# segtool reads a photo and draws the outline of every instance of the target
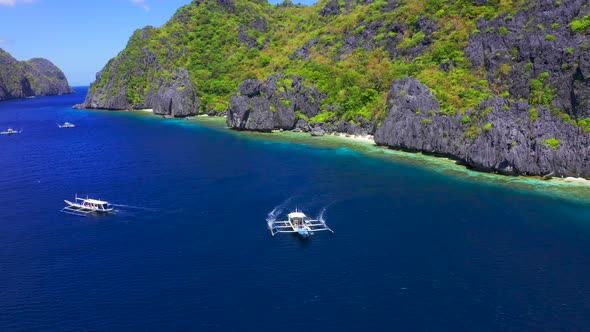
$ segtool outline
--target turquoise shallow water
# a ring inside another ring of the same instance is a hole
[[[523,184],[509,185],[513,179],[470,173],[449,166],[419,167],[425,160],[378,149],[324,139],[319,141],[291,134],[268,135],[229,132],[211,123],[204,125],[185,120],[169,120],[129,113],[72,111],[71,106],[85,97],[81,94],[0,103],[0,128],[24,129],[23,134],[0,138],[0,302],[0,330],[201,330],[224,331],[274,330],[479,331],[532,330],[590,330],[590,259],[590,208],[584,200],[584,188],[571,189],[520,178]],[[270,236],[265,220],[273,210],[281,217],[297,206],[313,217],[322,214],[336,234],[316,234],[306,242],[295,236]],[[92,195],[120,205],[112,216],[80,218],[59,213],[65,199],[70,199],[75,193]],[[75,122],[76,129],[59,129],[55,122]]]
[[[319,147],[333,149],[337,153],[359,153],[366,157],[375,158],[404,164],[419,168],[427,172],[432,172],[449,177],[455,180],[470,183],[477,183],[529,193],[537,194],[578,203],[584,205],[590,204],[590,181],[585,181],[581,179],[565,178],[555,178],[548,180],[539,177],[521,176],[507,176],[491,173],[486,173],[473,170],[459,164],[454,160],[421,154],[394,150],[379,146],[362,139],[348,136],[336,135],[327,135],[321,138],[311,137],[308,133],[286,132],[275,132],[271,134],[251,132],[240,132],[228,131],[234,134],[253,139],[291,144],[301,144],[313,147]],[[224,118],[199,117],[190,121],[194,123],[227,132]]]

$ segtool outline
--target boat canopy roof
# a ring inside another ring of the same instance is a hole
[[[293,212],[288,214],[288,218],[305,218],[307,217],[304,213],[300,212]]]
[[[108,204],[108,202],[104,201],[97,200],[93,199],[84,199],[82,198],[80,199],[88,203],[93,204],[101,205]]]

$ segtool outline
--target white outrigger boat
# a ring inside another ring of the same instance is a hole
[[[62,209],[61,212],[79,216],[86,216],[91,213],[109,213],[113,211],[112,205],[105,201],[98,200],[87,198],[81,198],[76,195],[74,202],[64,200],[67,206]]]
[[[20,131],[14,130],[10,128],[8,128],[7,131],[1,132],[0,134],[5,135],[7,135],[18,134],[22,132],[22,130]]]
[[[75,125],[71,123],[67,122],[66,122],[62,125],[58,124],[58,127],[61,128],[71,128],[75,127]]]
[[[269,221],[268,225],[272,235],[273,236],[278,233],[298,233],[301,237],[306,238],[318,231],[329,231],[335,233],[324,222],[319,220],[310,218],[303,213],[297,210],[288,214],[288,220],[284,221]]]

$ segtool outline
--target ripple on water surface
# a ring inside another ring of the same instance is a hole
[[[590,218],[586,187],[526,178],[512,178],[469,171],[447,160],[393,151],[336,137],[315,138],[295,133],[260,134],[228,131],[219,119],[165,120],[144,114],[75,111],[68,108],[84,96],[61,96],[51,108],[44,99],[0,103],[0,124],[25,124],[24,134],[11,140],[1,137],[0,180],[3,190],[0,199],[0,330],[303,330],[486,330],[589,330],[590,322],[589,284]],[[305,241],[291,234],[269,235],[266,218],[283,218],[296,207],[313,217],[322,215],[335,234],[319,233]],[[77,193],[104,198],[118,205],[116,215],[79,218],[58,213],[65,200]],[[75,122],[73,130],[59,130],[54,122]]]

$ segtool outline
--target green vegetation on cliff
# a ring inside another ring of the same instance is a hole
[[[199,0],[179,9],[172,19],[160,28],[149,27],[135,32],[125,49],[105,67],[102,77],[91,87],[91,92],[105,88],[109,80],[116,82],[114,91],[109,91],[108,95],[116,95],[123,88],[130,105],[142,105],[149,89],[172,79],[177,68],[187,68],[200,100],[200,113],[226,111],[231,96],[245,79],[265,80],[272,74],[281,73],[285,79],[280,86],[290,87],[288,76],[293,75],[302,77],[327,95],[322,104],[324,112],[311,120],[322,121],[334,119],[356,122],[384,119],[386,95],[393,80],[412,75],[430,88],[441,104],[441,112],[450,115],[475,109],[481,100],[497,95],[508,96],[507,87],[489,80],[485,68],[473,66],[464,53],[471,34],[508,35],[512,33],[509,28],[477,30],[477,20],[511,16],[532,4],[528,0],[496,0],[480,1],[470,0],[448,1],[444,0],[354,1],[323,0],[312,6],[293,5],[289,2],[274,6],[260,0]],[[549,105],[556,92],[545,82],[545,74],[530,81],[530,102],[534,105]],[[511,66],[505,64],[494,74],[497,79],[505,79],[511,76]],[[572,30],[579,32],[584,27],[584,20],[572,22]],[[469,116],[478,118],[474,110]]]
[[[0,48],[0,101],[8,99],[22,98],[34,96],[41,96],[65,94],[73,92],[63,72],[48,60],[40,58],[36,58],[26,61],[17,61],[7,52]]]

